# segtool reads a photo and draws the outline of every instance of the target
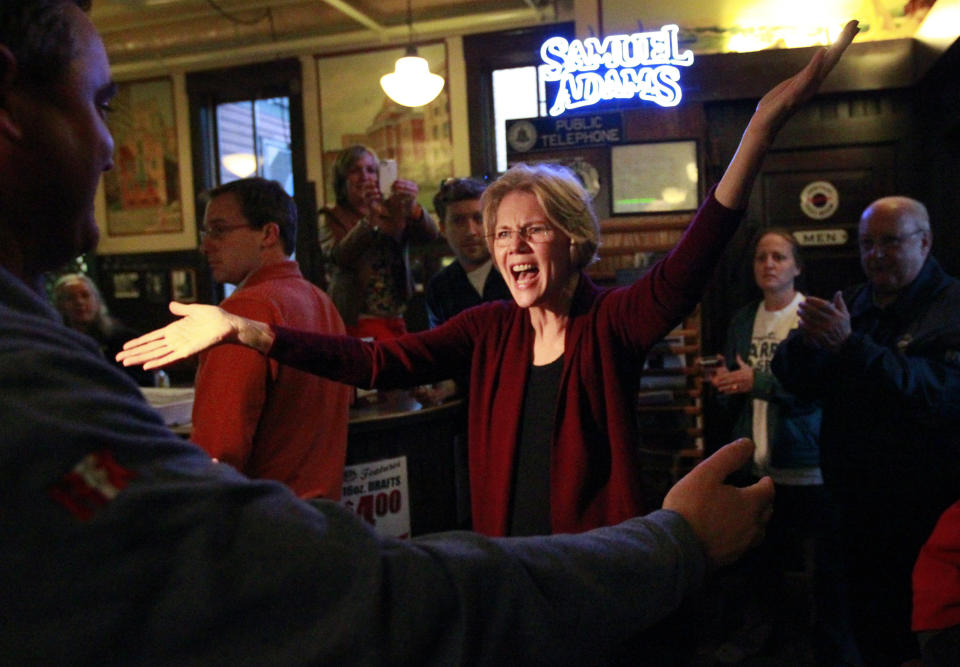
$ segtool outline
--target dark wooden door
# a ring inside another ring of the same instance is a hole
[[[892,146],[861,146],[855,147],[810,149],[773,153],[766,160],[754,193],[750,201],[749,220],[760,222],[759,228],[784,227],[805,237],[801,251],[806,265],[803,286],[806,293],[827,297],[837,290],[863,280],[857,248],[857,228],[860,215],[866,206],[876,198],[893,193],[895,152]],[[748,246],[743,264],[748,268],[747,277],[752,282],[752,267]],[[820,187],[819,182],[833,187]]]

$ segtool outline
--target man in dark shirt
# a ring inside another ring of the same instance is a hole
[[[859,223],[860,262],[869,282],[828,301],[809,296],[799,307],[800,327],[778,349],[772,368],[785,387],[802,397],[822,399],[821,462],[825,482],[840,510],[854,631],[866,665],[897,665],[920,654],[910,630],[911,570],[919,550],[943,510],[956,499],[960,477],[960,282],[946,274],[930,253],[932,239],[928,213],[920,202],[904,197],[884,197],[868,206]]]
[[[480,198],[486,186],[479,180],[467,178],[451,178],[444,182],[434,199],[434,207],[440,223],[440,229],[457,259],[439,272],[429,281],[426,292],[426,301],[430,327],[434,328],[459,312],[483,302],[510,298],[510,294],[500,274],[493,265],[483,232]]]
[[[493,264],[483,232],[482,213],[480,198],[487,186],[482,181],[470,178],[447,178],[434,198],[434,207],[440,223],[440,229],[456,259],[432,277],[426,288],[426,305],[430,329],[434,328],[466,309],[487,301],[510,299],[511,295],[500,273]],[[458,378],[416,388],[416,397],[425,404],[439,404],[465,391],[468,378]]]

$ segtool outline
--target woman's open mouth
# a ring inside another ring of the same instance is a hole
[[[522,288],[527,286],[535,280],[539,273],[539,269],[534,263],[520,263],[512,266],[510,270],[518,286]]]

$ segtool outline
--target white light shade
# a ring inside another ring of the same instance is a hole
[[[380,82],[383,89],[390,98],[399,104],[410,107],[422,106],[434,100],[440,93],[444,85],[444,79],[440,76],[430,72],[428,63],[424,58],[414,55],[408,55],[397,59],[395,66],[395,71],[381,77]]]
[[[232,153],[234,154],[223,155],[222,160],[223,165],[228,171],[241,178],[247,178],[256,172],[258,164],[257,158],[253,154],[247,153]]]

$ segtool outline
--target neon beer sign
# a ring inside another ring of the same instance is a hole
[[[680,54],[678,43],[678,25],[665,25],[658,31],[609,36],[601,39],[595,37],[570,41],[562,37],[553,37],[543,42],[540,52],[544,64],[539,66],[541,85],[545,82],[557,82],[558,90],[549,114],[556,117],[569,109],[576,109],[594,105],[602,101],[618,99],[624,100],[636,98],[652,102],[664,107],[675,107],[682,98],[679,66],[688,67],[693,63],[693,54],[689,49]]]

